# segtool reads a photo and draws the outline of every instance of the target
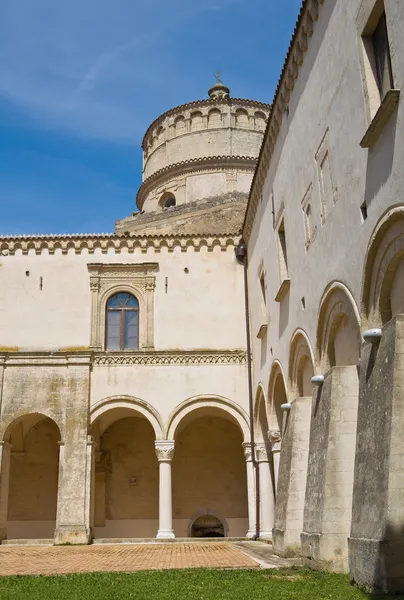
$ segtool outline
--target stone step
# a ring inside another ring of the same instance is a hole
[[[223,537],[213,538],[212,537],[206,538],[202,538],[182,538],[168,539],[146,538],[96,538],[93,540],[93,544],[143,544],[174,543],[189,543],[226,542],[238,542],[246,540],[248,538],[232,538],[228,537],[224,538]]]
[[[1,545],[8,546],[22,545],[26,546],[27,545],[36,546],[40,545],[41,546],[52,546],[55,540],[52,539],[9,539],[1,541]]]

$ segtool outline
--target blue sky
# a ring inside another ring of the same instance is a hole
[[[2,0],[0,7],[0,234],[68,233],[113,232],[115,220],[126,216],[135,210],[136,192],[141,182],[141,142],[143,134],[152,120],[171,107],[208,96],[207,90],[214,82],[213,73],[219,69],[233,96],[271,102],[300,6],[301,0],[137,0]]]

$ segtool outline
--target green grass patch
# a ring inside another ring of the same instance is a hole
[[[61,576],[24,576],[4,577],[0,579],[0,600],[28,599],[33,600],[188,600],[346,600],[380,599],[386,596],[375,594],[370,595],[350,585],[348,577],[344,575],[309,571],[309,570],[295,568],[278,570],[219,570],[205,569],[154,571],[131,573],[110,573],[76,574]],[[404,595],[396,598],[404,599]]]

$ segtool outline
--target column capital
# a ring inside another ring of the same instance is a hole
[[[171,462],[174,455],[175,444],[174,440],[156,440],[155,443],[155,449],[157,458],[159,462]]]
[[[6,441],[0,441],[0,448],[5,448],[3,449],[11,448],[11,446],[10,442]]]
[[[243,447],[245,457],[247,462],[252,460],[252,444],[249,442],[243,442],[242,445],[242,449]],[[254,443],[254,447],[255,449],[255,445]]]
[[[281,432],[278,430],[269,430],[268,433],[268,440],[270,441],[271,445],[272,452],[280,452],[281,448],[281,444],[282,438]]]
[[[268,452],[265,443],[257,443],[256,446],[257,458],[258,462],[269,462]]]

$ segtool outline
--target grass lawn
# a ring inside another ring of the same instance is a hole
[[[224,571],[207,569],[155,571],[132,573],[103,573],[70,575],[49,577],[17,576],[0,578],[0,600],[18,600],[22,599],[37,600],[122,600],[130,599],[139,600],[306,600],[351,600],[387,598],[382,595],[369,595],[350,585],[347,576],[315,572],[294,568],[283,570],[228,570]],[[404,595],[396,598],[404,599]]]

